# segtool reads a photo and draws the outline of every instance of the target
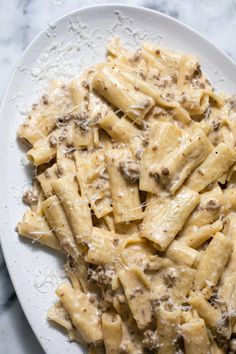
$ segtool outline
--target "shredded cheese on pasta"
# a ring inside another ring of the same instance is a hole
[[[65,257],[65,269],[70,283],[61,284],[56,291],[59,301],[48,311],[48,319],[60,325],[68,332],[69,338],[87,347],[89,353],[126,354],[158,353],[163,354],[179,353],[196,354],[234,353],[236,329],[236,186],[235,172],[236,152],[236,132],[235,128],[236,98],[217,94],[203,73],[196,57],[145,43],[134,53],[124,48],[117,37],[109,43],[107,61],[94,66],[68,84],[54,81],[38,103],[33,105],[31,113],[19,128],[18,136],[32,145],[26,156],[36,168],[33,189],[25,193],[24,200],[30,207],[17,227],[20,235],[64,253]]]

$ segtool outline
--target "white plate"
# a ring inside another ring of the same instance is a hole
[[[28,320],[37,337],[45,351],[52,354],[79,353],[83,352],[76,343],[69,343],[65,334],[49,324],[46,319],[46,312],[56,299],[54,292],[57,284],[61,281],[63,260],[48,250],[37,245],[32,245],[27,241],[21,241],[14,230],[17,223],[22,217],[25,207],[21,201],[22,192],[31,181],[31,169],[25,166],[25,151],[22,145],[17,142],[16,137],[17,128],[24,118],[20,112],[24,111],[34,100],[48,80],[54,77],[61,77],[66,80],[78,75],[85,67],[100,61],[104,58],[107,39],[114,35],[119,35],[125,43],[131,46],[137,46],[140,41],[145,40],[155,41],[161,45],[195,54],[199,56],[205,72],[216,87],[229,93],[236,92],[236,66],[232,61],[201,36],[178,22],[162,14],[147,9],[116,5],[92,7],[73,12],[60,19],[43,31],[29,46],[14,71],[2,104],[1,115],[0,140],[1,179],[0,183],[1,195],[0,199],[1,221],[1,241],[7,266],[18,297]]]

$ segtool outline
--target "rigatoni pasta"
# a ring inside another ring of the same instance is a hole
[[[210,350],[210,342],[208,336],[207,329],[205,323],[203,319],[193,319],[193,320],[180,326],[180,332],[182,335],[184,339],[184,343],[185,353],[188,354],[196,354],[211,353]]]
[[[60,246],[58,239],[55,234],[50,228],[46,221],[43,217],[39,215],[35,212],[31,210],[27,210],[24,215],[22,221],[22,222],[17,225],[17,229],[20,235],[30,239],[36,242],[36,241],[42,244],[54,249],[59,250],[61,249]]]
[[[52,185],[56,195],[60,200],[63,207],[72,230],[75,236],[75,240],[79,243],[84,241],[90,235],[92,228],[92,221],[91,214],[89,209],[88,202],[85,198],[80,197],[78,191],[78,185],[76,181],[75,182],[75,177],[63,177],[56,180]]]
[[[140,202],[137,175],[138,177],[138,166],[137,161],[133,160],[131,152],[127,149],[112,149],[105,152],[108,174],[109,172],[111,191],[111,195],[113,203],[113,209],[114,219],[116,223],[127,222],[142,219],[142,210]]]
[[[232,240],[229,239],[221,233],[217,233],[213,238],[202,255],[197,270],[194,281],[194,289],[202,291],[207,298],[210,297],[220,277],[227,262],[232,251]]]
[[[154,242],[156,247],[162,251],[164,251],[173,240],[184,224],[191,213],[195,208],[199,202],[199,195],[194,191],[185,187],[184,187],[178,191],[175,196],[170,196],[162,198],[154,196],[148,201],[148,205],[145,211],[143,222],[141,225],[141,236],[145,237]]]
[[[18,136],[31,145],[26,157],[35,166],[34,187],[24,193],[23,199],[29,206],[17,228],[21,236],[60,252],[65,256],[64,268],[69,280],[56,289],[58,300],[48,312],[48,319],[60,325],[68,334],[69,338],[86,346],[89,354],[144,354],[148,353],[171,354],[226,354],[234,352],[236,329],[236,310],[235,271],[236,261],[235,166],[236,158],[235,107],[236,97],[226,98],[215,91],[202,72],[198,59],[194,56],[162,48],[146,42],[134,53],[124,47],[116,37],[108,45],[107,61],[93,66],[78,78],[66,84],[56,81],[51,84],[47,92],[32,109],[29,115],[18,131]]]

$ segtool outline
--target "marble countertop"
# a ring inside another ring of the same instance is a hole
[[[60,16],[77,8],[98,4],[109,3],[119,3],[142,6],[157,10],[174,17],[193,28],[201,33],[236,61],[235,31],[236,29],[236,0],[193,0],[132,0],[120,1],[78,0],[10,0],[6,1],[0,0],[0,21],[1,25],[0,38],[0,75],[1,79],[0,90],[0,102],[12,70],[16,62],[29,42],[48,24]],[[9,354],[33,354],[42,354],[43,352],[32,331],[22,311],[16,296],[7,271],[2,254],[0,249],[0,353]]]

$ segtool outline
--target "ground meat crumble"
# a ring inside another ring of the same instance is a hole
[[[70,120],[74,118],[74,115],[70,113],[66,113],[68,114],[65,114],[62,116],[58,118],[57,117],[56,124],[59,129],[60,128],[66,126]]]
[[[160,343],[159,338],[156,331],[153,331],[149,329],[144,332],[144,338],[142,342],[143,346],[148,349],[153,350],[157,349],[156,350],[160,348]]]
[[[113,269],[106,269],[100,266],[99,266],[95,269],[94,269],[91,267],[88,268],[88,281],[94,283],[96,283],[100,286],[109,285],[111,284],[114,273]]]
[[[85,135],[89,130],[89,126],[88,117],[86,113],[87,112],[82,112],[76,116],[75,119],[75,124],[80,128],[81,132],[81,133]]]
[[[160,177],[159,173],[154,171],[150,171],[149,174],[149,176],[154,178],[157,183],[161,182],[160,181]]]
[[[218,345],[222,348],[228,353],[230,348],[231,344],[229,337],[228,338],[229,327],[231,324],[231,320],[236,317],[236,312],[234,311],[230,311],[232,312],[225,312],[217,323],[216,325],[215,332],[215,339]]]
[[[24,203],[29,204],[31,204],[37,202],[38,198],[37,193],[35,190],[29,189],[23,194],[22,200],[23,198]]]
[[[130,300],[134,299],[138,294],[143,294],[143,289],[139,288],[135,288],[137,289],[134,289],[133,293],[130,295]]]
[[[49,143],[51,147],[52,147],[56,146],[58,141],[57,137],[53,134],[52,134],[49,139]]]
[[[104,292],[98,304],[98,308],[103,312],[106,312],[110,310],[113,306],[113,300],[114,296],[113,292],[108,290]]]
[[[236,354],[236,338],[233,338],[230,342],[230,349],[229,354]]]
[[[228,104],[229,102],[230,107],[232,110],[236,110],[236,95],[231,96],[228,100]]]
[[[131,183],[132,184],[136,183],[139,179],[139,176],[140,164],[134,161],[130,160],[124,160],[126,161],[121,161],[119,164],[119,170],[122,174],[127,182]]]
[[[164,280],[167,286],[167,287],[171,287],[173,286],[175,281],[177,277],[177,274],[175,269],[173,268],[169,268],[164,275]]]
[[[212,200],[214,199],[210,200],[209,200],[206,205],[205,209],[208,210],[219,210],[221,206],[219,202],[216,200]]]
[[[128,354],[129,352],[127,345],[124,343],[122,344],[121,345],[119,349],[119,354]]]
[[[200,64],[197,64],[195,69],[193,75],[196,79],[197,76],[198,78],[202,77],[202,73]]]

